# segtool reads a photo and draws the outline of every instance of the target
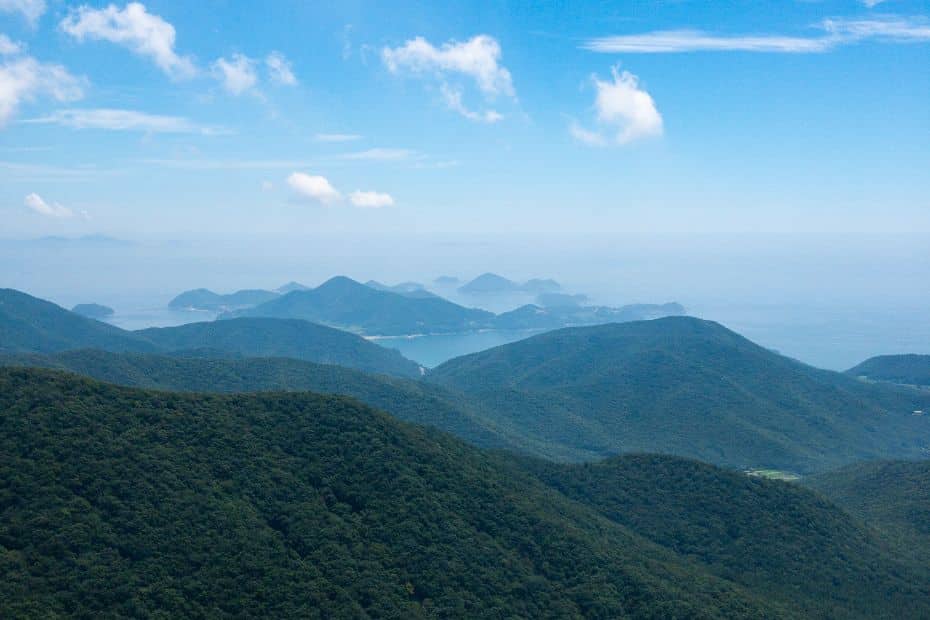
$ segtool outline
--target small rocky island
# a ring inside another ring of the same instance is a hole
[[[110,307],[94,303],[87,303],[85,304],[77,304],[72,308],[72,312],[90,318],[98,320],[108,318],[114,314],[114,310]]]

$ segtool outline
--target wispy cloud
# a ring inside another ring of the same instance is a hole
[[[409,149],[397,148],[373,148],[356,152],[341,154],[337,158],[351,160],[384,161],[396,161],[407,160],[420,157],[417,152]]]
[[[768,53],[817,53],[829,51],[839,46],[870,40],[895,43],[930,41],[930,22],[923,18],[885,17],[859,20],[840,18],[825,20],[816,25],[819,34],[806,37],[771,34],[755,35],[719,35],[697,30],[675,30],[655,31],[639,34],[608,36],[589,39],[581,46],[585,49],[603,53],[676,53],[713,51],[717,52],[732,51]]]
[[[212,66],[214,76],[220,81],[226,91],[234,95],[239,95],[254,89],[258,79],[255,67],[256,61],[242,54],[234,54],[229,58],[220,58],[215,61]]]
[[[0,12],[9,13],[18,12],[33,26],[37,23],[39,19],[46,11],[46,4],[45,0],[0,0]]]
[[[218,135],[231,133],[224,128],[199,125],[184,117],[150,114],[133,110],[115,109],[68,109],[57,111],[45,117],[23,120],[22,123],[33,124],[53,124],[78,129],[91,129],[115,131],[138,131],[152,133],[177,133],[211,135]]]
[[[396,48],[384,47],[381,53],[382,60],[391,73],[427,77],[438,81],[442,98],[447,107],[473,121],[496,122],[503,116],[495,110],[475,111],[466,106],[463,100],[464,86],[457,78],[464,78],[471,81],[486,100],[491,100],[500,95],[515,99],[516,94],[509,70],[500,64],[502,53],[498,41],[487,35],[477,35],[466,41],[449,41],[437,47],[422,37],[417,37]]]
[[[4,126],[17,111],[23,102],[31,101],[39,97],[47,97],[60,102],[74,101],[83,97],[84,80],[71,74],[61,65],[41,62],[30,56],[16,56],[0,62],[0,127]]]
[[[29,193],[24,200],[24,205],[33,212],[46,217],[59,218],[72,218],[76,215],[74,211],[56,202],[48,202],[36,193]],[[89,219],[86,212],[83,211],[79,214],[86,219]]]
[[[394,200],[390,194],[372,191],[362,191],[358,190],[349,194],[349,200],[355,206],[365,208],[381,208],[394,205]]]
[[[0,33],[0,56],[5,56],[19,54],[23,49],[20,43],[12,41],[7,35]]]
[[[304,168],[312,166],[317,162],[305,160],[257,160],[207,159],[168,159],[149,158],[135,161],[146,166],[155,166],[187,170],[266,170]]]
[[[265,62],[271,81],[276,84],[290,86],[296,86],[298,81],[292,70],[292,65],[282,53],[274,51],[266,55]]]
[[[122,9],[118,9],[113,3],[102,9],[94,9],[85,5],[73,10],[60,24],[60,29],[80,42],[88,39],[108,41],[127,48],[138,55],[150,58],[160,69],[173,78],[185,78],[193,76],[197,72],[193,62],[190,58],[178,54],[175,50],[176,32],[174,26],[157,15],[149,13],[143,4],[136,2],[130,2]]]
[[[337,143],[347,142],[360,140],[363,136],[356,134],[334,133],[319,133],[314,136],[314,140],[318,142]]]

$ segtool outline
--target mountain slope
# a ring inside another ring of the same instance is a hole
[[[664,452],[734,467],[761,467],[806,471],[821,470],[863,458],[919,456],[930,447],[930,423],[910,413],[930,404],[930,394],[878,385],[869,385],[840,374],[814,369],[766,350],[715,323],[683,316],[648,321],[559,330],[446,362],[429,373],[428,380],[462,392],[496,414],[495,425],[517,437],[535,453],[570,460],[598,458],[622,452]]]
[[[49,615],[348,617],[768,618],[790,617],[783,606],[764,601],[739,586],[713,576],[586,507],[561,496],[515,467],[501,472],[485,454],[444,435],[401,424],[354,401],[310,394],[184,395],[119,388],[46,371],[0,369],[0,488],[5,499],[0,505],[0,616],[11,617]]]
[[[69,371],[98,380],[123,386],[184,392],[208,392],[309,391],[350,396],[390,414],[403,421],[432,426],[453,434],[475,445],[490,448],[512,448],[505,438],[486,426],[482,416],[470,409],[467,403],[438,386],[402,378],[368,374],[340,366],[318,364],[290,358],[215,358],[176,356],[103,352],[95,350],[75,350],[50,355],[32,354],[0,354],[0,366],[42,367]]]
[[[117,352],[170,352],[185,351],[187,355],[193,355],[195,350],[207,350],[208,357],[220,357],[232,355],[255,356],[286,356],[319,363],[336,364],[370,372],[412,377],[420,377],[419,365],[405,358],[395,350],[382,347],[353,334],[303,321],[289,320],[257,319],[197,323],[167,328],[154,328],[131,332],[78,315],[54,304],[17,291],[6,289],[0,291],[0,353],[34,352],[46,353],[89,348]]]
[[[846,371],[850,375],[857,377],[864,377],[870,380],[930,387],[930,355],[904,354],[900,355],[886,355],[873,357]]]
[[[896,541],[899,551],[912,556],[925,563],[930,550],[930,460],[917,461],[875,461],[856,464],[806,478],[804,483]]]
[[[179,309],[190,309],[222,311],[254,306],[279,297],[278,292],[255,289],[240,290],[229,294],[219,294],[207,289],[196,289],[183,292],[169,302],[169,307]]]
[[[104,349],[132,351],[155,351],[155,346],[134,334],[102,322],[79,315],[54,304],[12,289],[0,289],[0,352],[52,352],[70,349],[91,347]]]
[[[768,597],[803,606],[805,616],[849,617],[851,608],[864,617],[879,617],[890,608],[903,611],[915,601],[930,598],[930,588],[913,588],[898,576],[916,569],[918,580],[929,577],[917,561],[908,566],[886,551],[883,542],[844,512],[798,485],[753,478],[698,462],[660,455],[629,455],[591,464],[573,465],[527,460],[527,467],[561,493],[588,506],[658,544],[695,559],[717,575],[739,583]]]
[[[420,375],[419,365],[405,358],[395,350],[379,346],[353,334],[305,321],[262,318],[245,318],[219,321],[194,323],[168,328],[150,328],[134,332],[157,346],[163,351],[177,351],[187,349],[212,349],[253,357],[287,357],[327,364],[336,364],[370,372],[416,377]]]
[[[461,332],[488,326],[494,315],[482,310],[466,308],[435,296],[413,297],[389,291],[375,289],[342,276],[332,278],[317,288],[306,291],[296,291],[255,307],[232,313],[228,316],[256,316],[282,318],[298,318],[372,335],[399,335],[421,333]]]

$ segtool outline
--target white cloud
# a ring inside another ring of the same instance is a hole
[[[77,129],[95,129],[117,131],[138,131],[154,133],[179,133],[213,135],[229,133],[222,128],[197,125],[188,119],[183,117],[150,114],[131,110],[102,108],[104,109],[77,109],[59,110],[47,116],[23,121],[24,123],[39,124],[54,124]]]
[[[6,56],[19,54],[22,50],[22,45],[17,42],[12,41],[9,37],[4,34],[0,33],[0,56]]]
[[[829,51],[839,46],[852,44],[867,40],[895,43],[930,41],[930,21],[920,17],[910,18],[892,17],[857,20],[841,18],[824,20],[815,26],[821,32],[813,36],[803,37],[765,34],[761,35],[717,35],[695,30],[678,30],[656,31],[639,34],[600,37],[587,40],[581,47],[592,51],[606,53],[670,53],[716,51],[731,51],[773,53],[816,53]]]
[[[35,25],[38,20],[44,13],[46,9],[46,4],[44,0],[0,0],[0,12],[17,12],[23,15],[30,24]]]
[[[61,102],[77,100],[83,96],[83,80],[72,75],[61,65],[40,62],[33,57],[15,57],[0,64],[0,128],[17,112],[21,103],[34,100],[37,96],[46,96]]]
[[[319,133],[314,136],[314,140],[318,142],[330,142],[335,143],[355,141],[361,139],[362,135],[352,134],[324,133]]]
[[[215,77],[222,82],[225,89],[233,95],[239,95],[254,88],[257,81],[257,77],[254,60],[242,54],[236,53],[229,60],[221,58],[214,62],[213,67]]]
[[[122,10],[111,4],[102,9],[94,9],[86,5],[72,11],[60,24],[61,29],[81,42],[86,39],[103,40],[124,46],[137,54],[151,58],[159,68],[173,78],[186,78],[195,74],[196,70],[192,61],[187,57],[179,56],[174,49],[176,33],[173,25],[158,16],[147,12],[146,7],[139,2],[130,2]]]
[[[64,218],[70,218],[74,216],[74,211],[54,202],[50,203],[46,202],[42,197],[35,193],[30,193],[25,197],[24,202],[25,206],[37,213],[47,217]]]
[[[613,141],[618,144],[626,144],[639,139],[663,135],[663,121],[650,94],[640,87],[638,78],[631,73],[612,68],[612,79],[602,80],[593,76],[596,93],[594,106],[598,123],[607,131],[614,132]],[[600,132],[588,130],[573,122],[569,127],[570,133],[578,140],[593,147],[607,144],[610,140]]]
[[[478,112],[470,109],[463,103],[463,93],[461,88],[451,86],[443,83],[440,87],[440,91],[444,101],[449,108],[470,120],[488,123],[496,123],[503,119],[502,115],[493,109],[489,109],[482,112]]]
[[[884,0],[861,0],[861,3],[870,9],[886,1]]]
[[[396,48],[385,47],[381,52],[382,59],[389,71],[396,74],[406,73],[419,76],[428,75],[438,80],[443,101],[451,109],[471,120],[486,122],[495,122],[503,118],[497,111],[474,112],[463,103],[463,86],[451,82],[456,78],[470,79],[486,99],[492,99],[499,95],[516,98],[510,71],[500,64],[501,48],[496,39],[487,35],[477,35],[464,42],[450,41],[437,48],[422,37],[417,37]]]
[[[272,82],[283,85],[294,86],[299,83],[292,70],[291,64],[282,53],[274,51],[268,54],[265,59],[265,63],[270,75]]]
[[[393,148],[373,148],[365,150],[351,153],[346,153],[339,156],[342,159],[376,161],[397,161],[409,159],[414,157],[418,154],[411,149]]]
[[[337,202],[342,199],[341,195],[330,183],[325,177],[316,175],[310,175],[299,172],[294,172],[286,178],[287,183],[296,194],[300,197],[321,203],[327,205]]]
[[[356,191],[349,194],[349,201],[355,206],[365,208],[380,208],[394,205],[394,200],[389,194],[372,191]]]
[[[583,144],[590,146],[606,146],[607,142],[606,138],[600,133],[582,127],[577,121],[573,120],[569,126],[569,132],[574,139]]]

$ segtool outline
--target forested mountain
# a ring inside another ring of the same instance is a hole
[[[490,326],[494,314],[482,310],[467,308],[435,296],[414,297],[390,291],[375,289],[340,275],[331,279],[315,289],[293,292],[258,306],[232,313],[228,316],[256,316],[282,318],[297,318],[373,335],[397,335],[425,333],[461,332]]]
[[[136,351],[154,351],[156,346],[135,334],[110,325],[69,311],[54,304],[12,289],[0,289],[0,352],[30,351],[35,352],[52,352],[70,349],[90,347],[111,350]]]
[[[433,384],[380,374],[370,374],[336,365],[320,364],[289,358],[254,357],[238,358],[192,357],[188,350],[175,355],[115,353],[93,350],[76,350],[53,354],[0,354],[0,366],[41,367],[68,371],[106,382],[123,386],[185,392],[208,392],[309,391],[350,396],[390,414],[400,420],[434,427],[451,433],[477,446],[493,448],[512,448],[505,437],[486,426],[488,416],[474,410],[459,396]],[[215,351],[203,350],[204,356],[215,356]]]
[[[383,347],[347,332],[297,319],[242,318],[230,320],[193,323],[174,327],[145,329],[134,333],[154,343],[163,351],[177,351],[187,349],[214,349],[252,357],[288,357],[320,363],[341,365],[371,372],[417,377],[421,374],[419,365],[405,358],[396,350]]]
[[[412,377],[420,376],[420,366],[395,350],[382,347],[353,334],[304,321],[254,318],[219,322],[202,322],[167,328],[154,328],[130,332],[105,323],[83,317],[51,303],[14,290],[0,290],[0,352],[10,353],[17,352],[49,353],[68,350],[89,348],[118,352],[184,352],[213,357],[234,355],[251,356],[285,356],[319,363],[336,364],[370,372]]]
[[[110,307],[95,303],[86,303],[82,304],[78,304],[72,307],[71,312],[78,314],[85,317],[94,319],[101,320],[114,314],[114,310]]]
[[[227,294],[219,294],[207,289],[202,288],[183,292],[169,302],[169,307],[177,309],[189,309],[219,311],[225,311],[254,306],[266,302],[279,296],[279,292],[256,289],[242,290]]]
[[[930,613],[927,576],[921,567],[892,561],[856,522],[801,488],[746,478],[711,467],[660,457],[631,457],[597,465],[558,466],[481,451],[439,432],[407,425],[349,399],[311,394],[187,395],[116,387],[51,371],[9,368],[0,370],[0,485],[9,501],[0,502],[0,616],[103,615],[334,617],[844,618],[921,617]]]
[[[630,455],[577,466],[527,459],[526,466],[562,494],[585,505],[654,542],[701,563],[717,575],[748,587],[764,596],[806,607],[805,616],[812,617],[825,612],[831,618],[849,617],[851,607],[861,616],[881,616],[894,602],[902,582],[894,576],[903,564],[885,549],[885,541],[832,504],[814,496],[801,486],[751,477],[698,462],[660,455]],[[913,560],[909,565],[922,566],[924,561]],[[928,495],[923,491],[924,507]]]
[[[857,377],[863,377],[870,380],[917,386],[930,387],[930,355],[906,354],[899,355],[886,355],[873,357],[848,370],[847,374]]]
[[[766,350],[715,323],[687,317],[671,317],[657,320],[558,330],[446,362],[429,373],[428,380],[462,392],[496,416],[492,423],[533,452],[560,459],[594,459],[622,452],[663,452],[741,468],[766,467],[804,472],[826,469],[864,458],[921,456],[930,446],[930,417],[912,416],[912,410],[930,408],[930,394],[916,390],[867,384],[842,374],[818,370]]]
[[[895,542],[897,551],[925,564],[930,553],[930,460],[914,461],[874,461],[855,464],[804,479],[805,484],[818,491],[855,516],[877,529],[887,538]]]

